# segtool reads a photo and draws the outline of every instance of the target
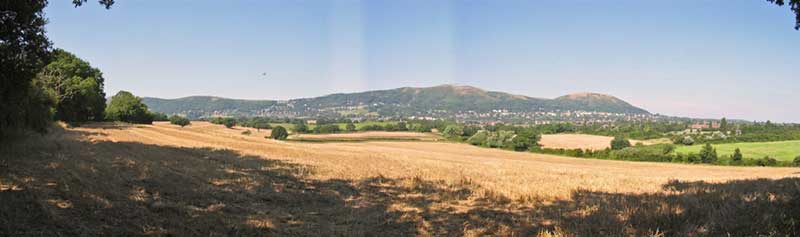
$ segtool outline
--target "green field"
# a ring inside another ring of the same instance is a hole
[[[718,144],[712,145],[717,149],[719,157],[730,156],[736,148],[739,148],[745,158],[762,158],[765,156],[769,156],[778,160],[788,161],[792,161],[795,157],[800,156],[800,140],[795,140],[791,141],[769,142],[743,143]],[[680,146],[676,148],[676,152],[685,154],[692,153],[698,153],[703,145],[704,144],[688,146]]]

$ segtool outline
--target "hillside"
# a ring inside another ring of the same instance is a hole
[[[577,94],[559,97],[555,99],[545,99],[484,90],[476,87],[457,85],[442,85],[433,87],[419,88],[408,87],[386,90],[380,90],[355,93],[342,93],[310,98],[295,99],[287,101],[261,100],[241,100],[202,96],[197,96],[174,99],[144,98],[144,102],[154,111],[170,114],[183,114],[192,117],[227,116],[275,116],[298,117],[333,116],[403,116],[415,116],[459,117],[459,115],[489,113],[499,111],[517,113],[541,113],[563,111],[588,111],[627,114],[650,114],[644,110],[612,96],[599,94]]]

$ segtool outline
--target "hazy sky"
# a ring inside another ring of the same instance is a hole
[[[800,122],[800,32],[793,29],[794,17],[787,7],[779,7],[762,0],[589,1],[506,1],[498,0],[430,1],[346,1],[301,0],[271,1],[148,1],[120,0],[108,11],[93,2],[77,9],[66,0],[52,0],[46,11],[48,35],[57,47],[73,52],[104,72],[108,95],[127,89],[137,95],[173,98],[194,95],[207,95],[251,99],[282,99],[407,86],[420,87],[451,83],[472,85],[486,89],[546,98],[586,91],[611,94],[655,113],[683,116]]]

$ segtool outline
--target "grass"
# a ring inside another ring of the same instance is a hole
[[[540,143],[544,148],[561,149],[581,149],[602,150],[610,147],[610,143],[615,137],[583,134],[546,134],[541,137]],[[630,140],[631,144],[634,145],[638,143],[642,143],[646,145],[658,144],[667,142],[667,143],[671,142],[667,139],[666,141],[662,139],[652,139],[643,141],[635,140]]]
[[[760,235],[797,236],[800,213],[800,168],[730,167],[582,159],[481,148],[459,143],[420,142],[300,143],[263,139],[264,131],[254,131],[252,135],[243,135],[244,128],[229,129],[201,122],[183,128],[163,123],[153,125],[93,124],[78,128],[59,129],[45,136],[34,135],[0,147],[0,235],[124,235],[347,236],[632,236],[749,236]]]
[[[720,156],[729,156],[733,154],[735,149],[739,148],[745,158],[752,158],[757,159],[765,156],[769,156],[778,160],[788,161],[792,161],[795,157],[800,156],[800,140],[796,140],[794,141],[764,142],[744,143],[714,144],[714,146]],[[690,153],[699,153],[703,145],[702,143],[697,145],[689,146],[681,146],[677,147],[676,152],[687,154]]]

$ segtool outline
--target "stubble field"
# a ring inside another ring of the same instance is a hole
[[[330,143],[284,142],[264,139],[268,129],[243,136],[243,128],[232,129],[195,121],[192,126],[182,128],[164,123],[152,125],[94,124],[78,128],[60,129],[41,137],[36,136],[3,146],[0,160],[0,233],[88,235],[105,234],[250,235],[503,235],[576,236],[599,235],[705,235],[800,234],[797,218],[800,214],[800,168],[728,167],[582,159],[488,149],[458,143],[393,141]]]

